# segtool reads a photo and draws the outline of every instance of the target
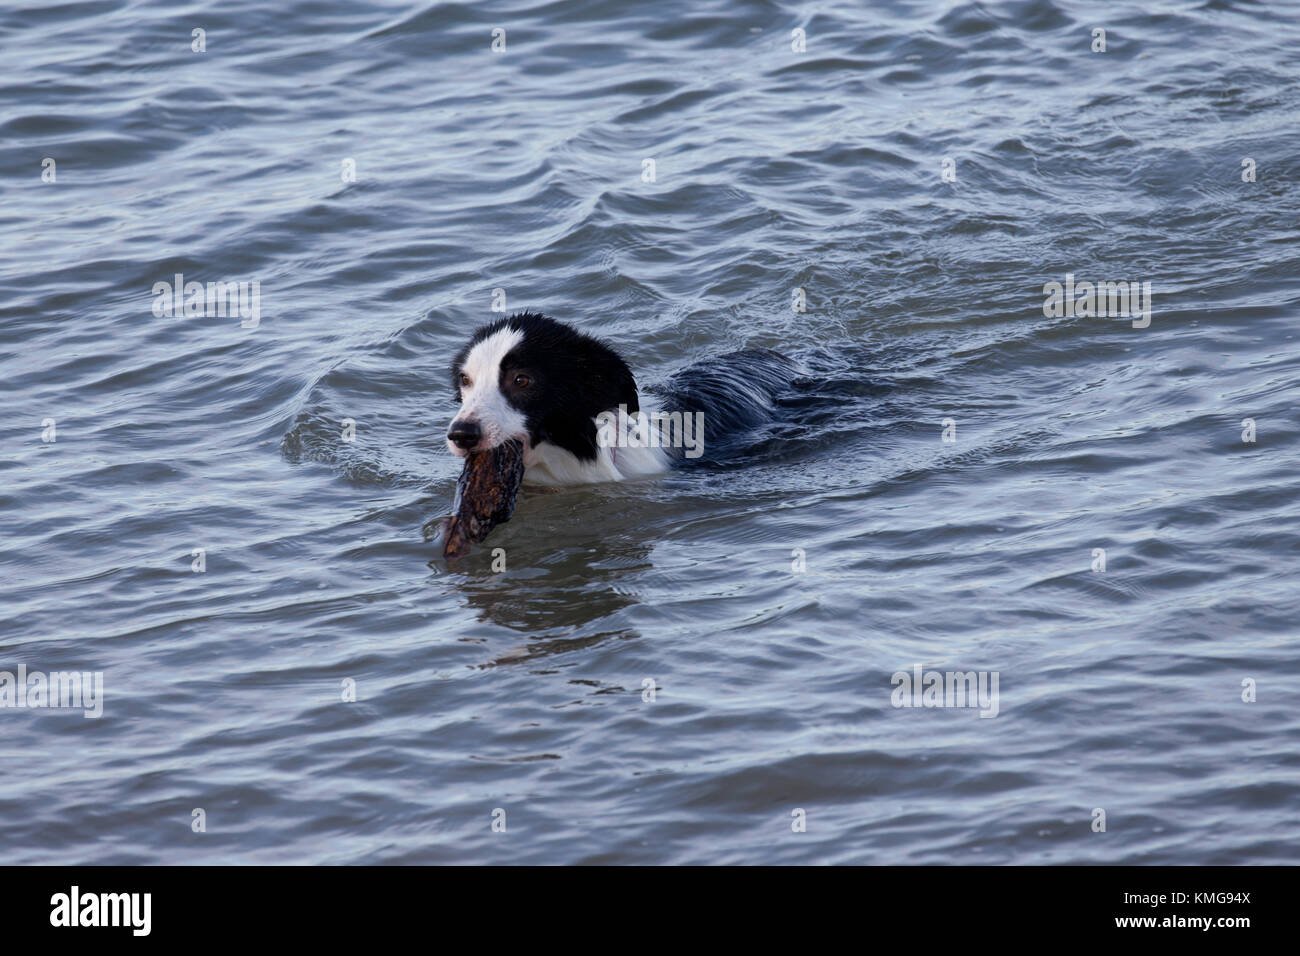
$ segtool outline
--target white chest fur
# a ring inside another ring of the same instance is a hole
[[[599,447],[595,461],[582,461],[567,450],[543,441],[537,447],[525,450],[525,481],[545,485],[559,486],[621,480],[663,473],[669,471],[671,459],[666,449],[654,447]]]

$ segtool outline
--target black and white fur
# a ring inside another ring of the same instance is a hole
[[[793,363],[770,350],[745,350],[693,365],[673,376],[668,386],[642,398],[628,364],[607,344],[542,314],[524,312],[480,327],[452,361],[452,384],[461,407],[447,431],[447,448],[460,457],[518,438],[524,446],[525,480],[554,486],[620,480],[663,473],[683,461],[681,448],[615,446],[598,441],[597,416],[624,407],[629,415],[658,410],[704,413],[705,442],[716,442],[772,419],[774,395],[793,378]]]

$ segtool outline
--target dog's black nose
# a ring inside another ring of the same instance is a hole
[[[447,434],[448,439],[461,449],[468,450],[478,443],[481,437],[481,429],[477,423],[470,421],[455,420],[451,425]]]

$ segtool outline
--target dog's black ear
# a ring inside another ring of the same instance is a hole
[[[631,417],[640,412],[637,390],[633,374],[622,360],[602,343],[598,343],[602,353],[597,364],[586,366],[593,371],[583,384],[580,395],[575,395],[572,403],[547,419],[542,428],[551,442],[570,451],[581,461],[594,461],[598,455],[598,431],[595,419],[604,412],[618,412],[621,405]]]
[[[625,406],[629,414],[639,413],[639,399],[633,373],[618,353],[601,339],[578,332],[577,346],[581,354],[580,366],[583,370],[584,388],[584,408],[594,416],[605,411],[617,411],[620,406]]]
[[[597,429],[593,420],[570,416],[557,416],[552,420],[542,423],[538,437],[568,451],[581,461],[593,461],[598,457]]]
[[[639,400],[635,380],[632,372],[620,358],[619,363],[621,374],[617,377],[614,387],[620,397],[617,404],[625,405],[629,414],[633,415],[639,413]]]

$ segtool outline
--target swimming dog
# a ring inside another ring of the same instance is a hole
[[[454,358],[451,368],[452,385],[460,408],[447,430],[447,449],[462,458],[515,439],[523,445],[524,481],[555,486],[619,480],[658,474],[702,459],[707,441],[713,451],[730,438],[750,432],[775,418],[775,397],[793,381],[796,366],[789,358],[768,349],[745,349],[697,362],[674,374],[665,384],[641,394],[628,364],[607,343],[538,312],[524,312],[481,326]]]

